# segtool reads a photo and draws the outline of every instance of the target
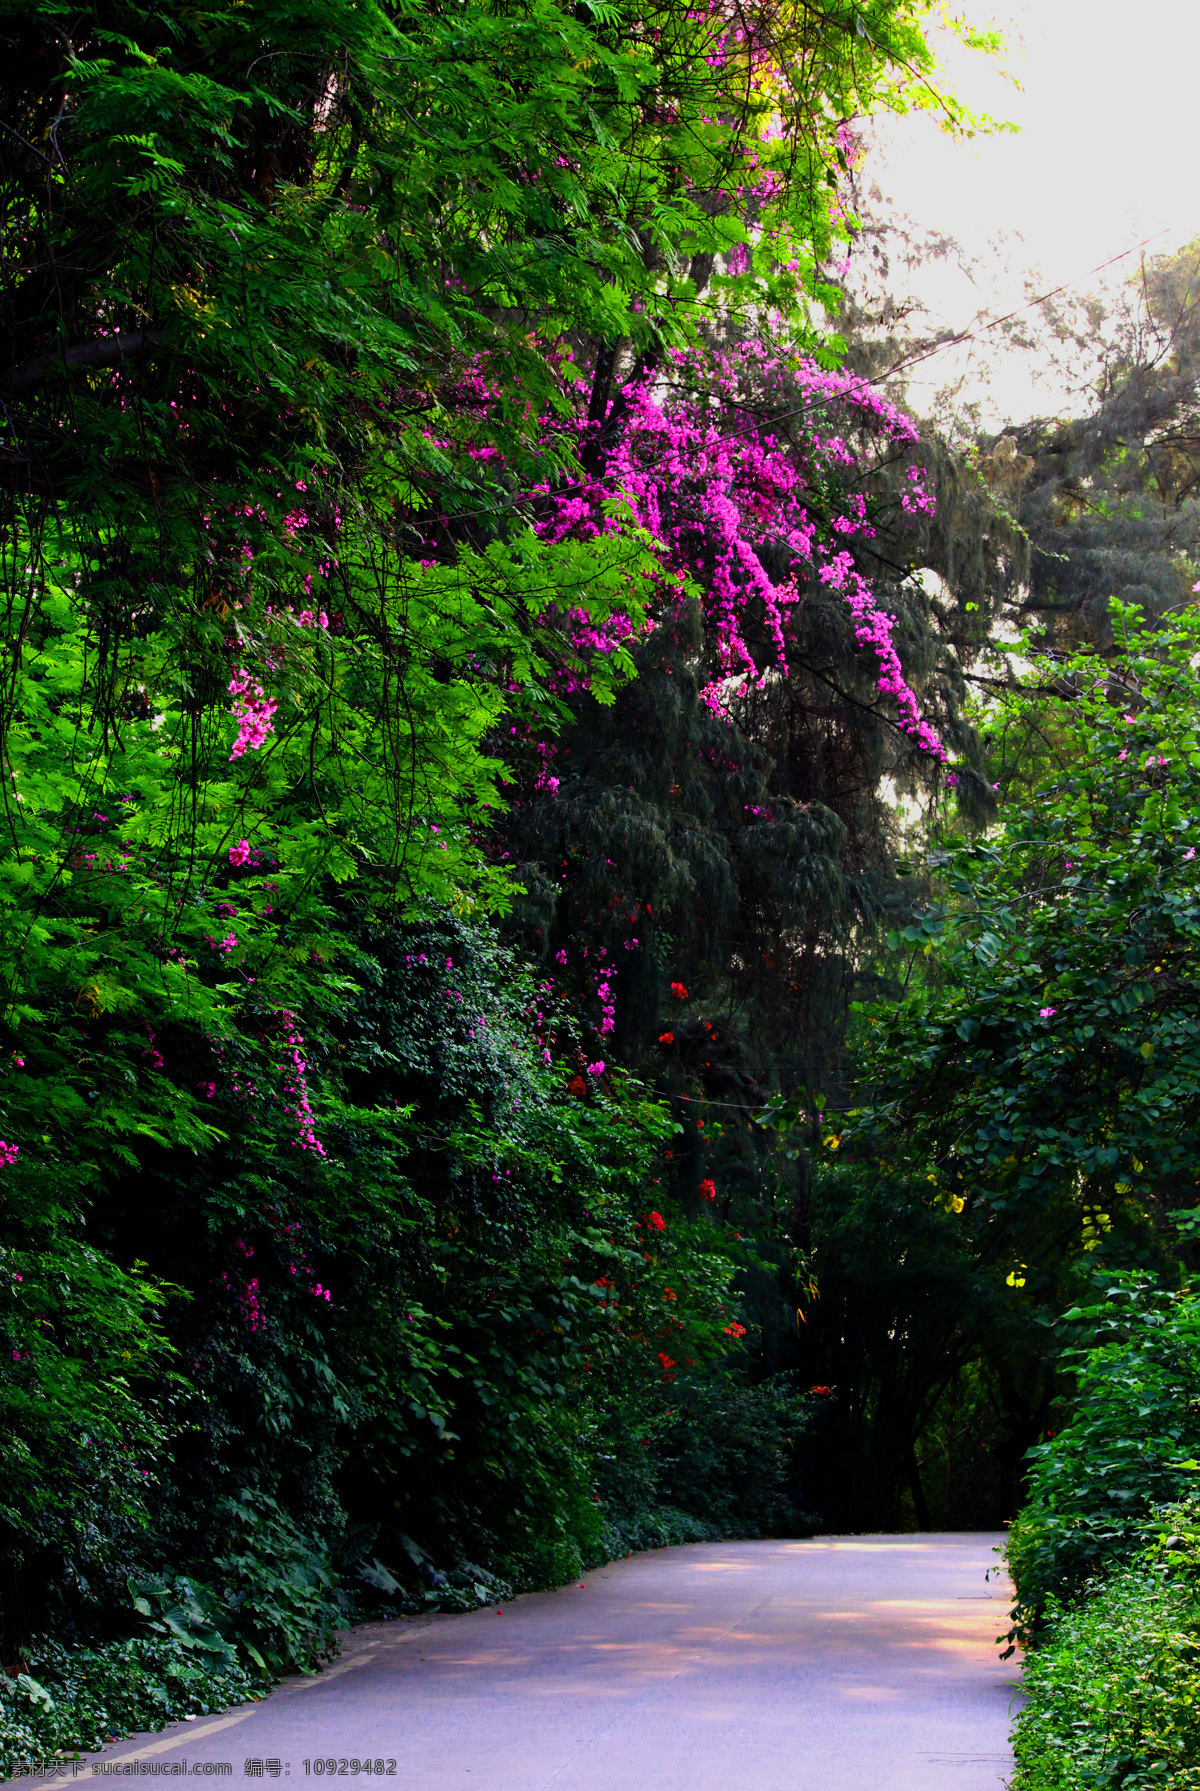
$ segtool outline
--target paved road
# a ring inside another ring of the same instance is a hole
[[[950,1534],[696,1545],[638,1555],[586,1576],[583,1585],[521,1598],[503,1608],[356,1629],[337,1665],[318,1677],[286,1684],[261,1703],[114,1745],[95,1759],[126,1773],[136,1760],[161,1768],[186,1759],[189,1776],[229,1761],[235,1783],[269,1778],[313,1779],[315,1761],[395,1761],[394,1791],[808,1791],[1000,1791],[1011,1765],[1008,1737],[1017,1663],[1000,1663],[994,1639],[1005,1625],[1009,1585],[994,1578],[996,1535]]]

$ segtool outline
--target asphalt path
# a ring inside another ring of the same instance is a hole
[[[869,1791],[1000,1791],[1012,1767],[1008,1739],[1017,1687],[1016,1661],[1001,1662],[995,1639],[1005,1626],[1011,1587],[997,1572],[998,1535],[957,1533],[693,1545],[631,1556],[556,1592],[523,1596],[502,1608],[359,1627],[349,1635],[340,1660],[320,1675],[287,1682],[261,1702],[118,1743],[79,1764],[74,1778],[196,1776],[259,1782],[383,1777],[397,1791]]]

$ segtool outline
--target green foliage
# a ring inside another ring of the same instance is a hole
[[[967,1369],[994,1407],[979,1436],[1001,1469],[1005,1503],[991,1521],[1014,1515],[1020,1455],[1054,1426],[1055,1323],[1069,1307],[1094,1303],[1095,1274],[1137,1269],[1174,1279],[1197,1197],[1200,1035],[1190,967],[1197,931],[1196,657],[1200,617],[1191,609],[1154,631],[1118,608],[1112,648],[1038,660],[991,703],[986,721],[996,757],[1020,740],[1023,776],[1011,780],[995,827],[967,834],[942,821],[909,898],[909,913],[874,961],[876,996],[857,1005],[857,1084],[818,1129],[827,1162],[849,1161],[865,1189],[879,1187],[882,1206],[862,1205],[864,1291],[899,1264],[928,1260],[929,1276],[911,1287],[926,1316],[895,1312],[894,1338],[874,1352],[901,1376],[877,1408],[905,1416],[904,1377],[913,1372],[909,1411]],[[873,1335],[869,1304],[839,1335],[864,1341]],[[922,1231],[938,1239],[938,1261],[909,1253]],[[820,1367],[821,1381],[842,1380],[848,1362]],[[825,1266],[833,1267],[845,1250],[835,1232]],[[886,1386],[876,1369],[855,1389]],[[873,1257],[871,1236],[891,1242]]]
[[[1189,964],[1198,915],[1192,834],[1200,760],[1195,731],[1195,656],[1200,618],[1191,611],[1160,632],[1139,632],[1136,615],[1117,614],[1119,649],[1103,661],[1086,652],[1048,668],[1048,682],[1025,701],[1033,714],[1049,712],[1054,757],[1030,799],[1007,807],[998,837],[950,842],[934,862],[944,900],[920,922],[926,956],[936,952],[939,975],[878,1023],[869,1065],[889,1100],[874,1112],[904,1136],[908,1161],[925,1155],[942,1199],[967,1202],[966,1222],[993,1257],[1007,1247],[1030,1289],[1041,1288],[1064,1244],[1095,1243],[1102,1255],[1130,1249],[1148,1217],[1194,1200],[1196,1145],[1192,1127],[1200,1065]]]
[[[127,1273],[98,1250],[74,1236],[57,1211],[38,1208],[36,1180],[24,1186],[21,1217],[8,1221],[0,1271],[0,1317],[7,1362],[0,1383],[0,1522],[10,1530],[38,1537],[100,1572],[120,1559],[123,1542],[147,1522],[148,1462],[163,1445],[167,1431],[157,1393],[169,1361],[158,1319],[165,1294],[140,1272]]]
[[[541,428],[564,404],[572,334],[654,355],[693,336],[714,253],[745,238],[747,163],[754,171],[754,222],[772,244],[774,273],[722,293],[728,310],[784,304],[811,345],[805,305],[836,227],[837,119],[872,103],[929,103],[931,60],[911,0],[874,0],[865,36],[846,18],[769,4],[736,42],[686,8],[576,10],[541,0],[518,15],[487,2],[399,17],[377,6],[213,6],[167,19],[114,0],[88,12],[9,5],[3,17],[5,110],[23,150],[3,175],[13,247],[0,287],[7,342],[5,645],[10,661],[0,731],[24,721],[41,751],[47,706],[65,736],[92,735],[64,785],[56,763],[35,766],[54,835],[79,771],[87,794],[150,793],[128,756],[141,736],[175,796],[181,774],[192,797],[145,814],[151,858],[177,886],[144,917],[150,929],[186,924],[213,850],[265,820],[299,830],[290,860],[300,888],[373,869],[413,898],[503,905],[505,879],[487,861],[474,830],[499,799],[492,734],[507,710],[552,718],[546,670],[578,662],[557,623],[572,606],[601,621],[617,597],[632,614],[654,563],[648,542],[622,530],[585,542],[539,543],[520,493],[558,476],[571,441]],[[276,704],[272,750],[229,760],[231,671],[246,702]],[[58,884],[56,858],[16,841],[36,914]],[[596,696],[629,668],[621,654],[588,670]],[[52,127],[57,148],[46,180],[37,144]]]
[[[1067,1603],[1089,1578],[1131,1558],[1142,1545],[1151,1512],[1190,1493],[1200,1467],[1200,1296],[1193,1288],[1167,1294],[1139,1277],[1118,1278],[1101,1304],[1068,1312],[1062,1322],[1077,1333],[1092,1331],[1092,1341],[1064,1350],[1061,1366],[1075,1377],[1068,1418],[1059,1431],[1031,1451],[1029,1497],[1009,1537],[1007,1555],[1018,1593],[1018,1617],[1024,1628],[1035,1624],[1051,1599]]]
[[[682,1386],[660,1446],[664,1457],[663,1486],[668,1504],[692,1513],[729,1534],[792,1534],[806,1527],[791,1495],[791,1465],[797,1441],[810,1422],[808,1408],[789,1381],[769,1380],[746,1388],[731,1377],[724,1384],[714,1379]]]
[[[261,1676],[311,1664],[354,1611],[463,1604],[570,1575],[621,1539],[771,1528],[794,1520],[791,1454],[803,1420],[784,1378],[753,1387],[740,1302],[800,1273],[803,1243],[779,1216],[795,1188],[758,1198],[754,1152],[727,1146],[732,1185],[763,1224],[743,1239],[730,1202],[700,1204],[699,1119],[636,1044],[668,986],[672,937],[703,964],[739,905],[769,941],[821,909],[800,950],[811,972],[853,912],[838,864],[844,823],[788,787],[786,825],[767,843],[746,819],[769,781],[768,716],[740,762],[690,780],[704,828],[671,842],[667,926],[637,967],[644,1003],[598,1066],[589,993],[552,989],[481,921],[544,897],[546,838],[517,855],[503,830],[525,746],[587,716],[607,787],[627,781],[610,746],[637,661],[628,649],[585,655],[572,634],[621,612],[636,627],[661,579],[662,551],[612,494],[592,539],[543,539],[534,497],[586,471],[591,442],[564,422],[589,379],[593,423],[607,419],[615,364],[646,377],[717,310],[730,330],[777,311],[789,349],[837,359],[810,317],[843,217],[843,121],[873,108],[938,103],[918,0],[816,11],[765,0],[736,36],[690,7],[435,6],[211,4],[167,15],[116,0],[0,8],[0,103],[12,137],[2,168],[0,492],[0,1103],[3,1552],[20,1590],[14,1624],[107,1639],[148,1624],[154,1640],[118,1644],[132,1701],[160,1646],[212,1680],[234,1652]],[[713,1022],[697,1019],[679,1060],[711,1070]],[[605,929],[592,882],[579,939]],[[855,778],[874,761],[877,730],[850,754]],[[596,809],[585,826],[589,858],[607,851]],[[723,816],[739,823],[736,851],[717,846]],[[680,729],[699,738],[693,679]]]
[[[99,1751],[106,1743],[131,1732],[159,1729],[186,1716],[208,1714],[256,1696],[253,1675],[233,1659],[200,1655],[172,1640],[134,1639],[82,1648],[44,1639],[30,1650],[24,1672],[12,1677],[0,1674],[0,1774],[11,1775],[20,1762],[41,1761],[54,1754]]]
[[[259,1005],[224,1039],[178,1025],[155,1036],[163,1091],[196,1086],[219,1148],[191,1154],[143,1144],[137,1177],[111,1183],[103,1208],[84,1213],[80,1250],[123,1258],[136,1246],[155,1300],[155,1328],[139,1362],[137,1425],[122,1407],[111,1445],[132,1489],[127,1511],[105,1481],[80,1496],[89,1456],[55,1458],[44,1445],[45,1399],[12,1406],[13,1440],[42,1505],[12,1506],[9,1545],[31,1568],[51,1537],[66,1567],[45,1590],[81,1624],[128,1623],[127,1574],[154,1633],[235,1650],[262,1672],[309,1666],[330,1644],[332,1627],[366,1605],[457,1608],[515,1587],[552,1584],[605,1557],[612,1521],[650,1521],[663,1474],[657,1465],[639,1501],[597,1470],[619,1434],[647,1438],[656,1465],[668,1451],[675,1371],[702,1378],[738,1352],[730,1325],[732,1264],[721,1226],[646,1200],[674,1126],[661,1106],[616,1072],[569,1090],[550,1058],[568,1049],[572,1016],[546,1016],[544,988],[479,924],[383,925],[342,913],[344,975],[326,977],[303,1044],[311,1145],[298,1149],[293,1098],[279,1094],[280,1025]],[[732,1460],[708,1484],[709,1527],[751,1529],[763,1522],[747,1467]],[[109,1064],[125,1043],[94,1027],[95,1058]],[[27,1212],[7,1221],[41,1270]],[[71,1355],[73,1372],[91,1398],[86,1363]],[[62,1424],[83,1409],[62,1397]],[[697,1486],[683,1503],[707,1507]]]
[[[216,1510],[217,1530],[230,1536],[223,1553],[214,1557],[213,1568],[227,1589],[226,1601],[235,1614],[232,1629],[241,1650],[267,1674],[313,1669],[322,1655],[334,1651],[339,1602],[333,1595],[338,1576],[327,1549],[316,1548],[275,1500],[244,1490],[239,1498],[222,1501]]]
[[[1158,1513],[1157,1533],[1130,1563],[1093,1582],[1081,1602],[1067,1611],[1051,1601],[1043,1644],[1027,1658],[1024,1680],[1027,1700],[1018,1718],[1014,1739],[1017,1766],[1013,1791],[1078,1791],[1105,1784],[1143,1791],[1166,1784],[1183,1790],[1200,1785],[1200,1581],[1197,1577],[1197,1510],[1194,1503]]]

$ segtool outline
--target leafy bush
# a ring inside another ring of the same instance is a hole
[[[349,1610],[350,1599],[336,1594],[337,1572],[327,1550],[309,1541],[273,1499],[244,1492],[240,1498],[223,1501],[219,1517],[230,1535],[229,1551],[216,1559],[215,1566],[229,1586],[237,1644],[266,1674],[310,1669],[335,1646],[335,1625]]]
[[[684,1385],[663,1442],[662,1491],[668,1504],[689,1513],[721,1534],[746,1535],[779,1533],[793,1534],[800,1519],[788,1492],[790,1457],[796,1436],[808,1426],[806,1403],[785,1383],[770,1381],[746,1387],[731,1379]]]
[[[155,1730],[189,1715],[205,1715],[262,1694],[249,1674],[232,1653],[201,1651],[172,1637],[111,1642],[91,1647],[71,1647],[45,1639],[30,1649],[26,1672],[11,1679],[0,1673],[0,1773],[10,1775],[16,1761],[47,1757],[57,1752],[94,1751],[113,1739],[134,1731]]]
[[[1193,1791],[1200,1786],[1200,1505],[1195,1503],[1159,1514],[1158,1535],[1131,1563],[1094,1582],[1074,1609],[1065,1610],[1052,1598],[1047,1603],[1043,1644],[1029,1655],[1024,1672],[1028,1701],[1018,1720],[1014,1743],[1018,1768],[1012,1791],[1081,1791],[1105,1785],[1135,1791],[1169,1785],[1173,1791]]]
[[[605,1525],[603,1532],[603,1551],[597,1560],[587,1565],[602,1565],[607,1561],[637,1552],[706,1541],[719,1540],[726,1534],[715,1525],[670,1505],[655,1505],[642,1512]]]
[[[1064,1321],[1094,1328],[1094,1342],[1065,1351],[1064,1360],[1077,1376],[1070,1418],[1062,1430],[1034,1448],[1029,1498],[1009,1536],[1007,1556],[1017,1589],[1021,1627],[1028,1631],[1053,1599],[1064,1604],[1095,1574],[1131,1558],[1146,1538],[1146,1522],[1154,1508],[1180,1501],[1194,1486],[1200,1452],[1200,1289],[1165,1292],[1144,1276],[1117,1277],[1100,1305],[1068,1311]]]

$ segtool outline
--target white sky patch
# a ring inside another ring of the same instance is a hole
[[[1026,277],[1033,273],[1039,291],[1068,282],[1079,295],[1137,273],[1138,253],[1097,275],[1090,270],[1144,242],[1147,254],[1168,252],[1200,234],[1196,84],[1200,58],[1200,6],[1193,0],[1077,0],[1033,0],[996,7],[966,3],[963,9],[973,24],[1003,30],[1009,45],[1006,79],[993,60],[965,51],[946,32],[932,32],[951,87],[972,108],[1018,124],[1021,133],[981,137],[957,146],[926,116],[880,122],[863,173],[904,214],[955,237],[976,265],[975,279],[939,263],[922,272],[919,288],[937,315],[956,328],[968,328],[982,306],[994,317],[1027,301]],[[1029,356],[1005,352],[997,334],[993,356],[979,356],[978,392],[987,424],[1062,410],[1068,400]],[[957,350],[942,350],[911,383],[909,402],[917,412],[932,409],[931,395],[955,376]]]

